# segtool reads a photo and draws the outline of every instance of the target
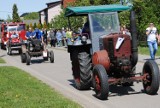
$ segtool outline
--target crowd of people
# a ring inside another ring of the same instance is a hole
[[[61,46],[67,47],[67,41],[71,41],[71,40],[75,34],[76,33],[71,30],[67,28],[65,29],[66,28],[58,29],[51,29],[47,31],[46,29],[39,30],[39,29],[32,30],[30,27],[29,30],[26,34],[26,38],[31,37],[29,36],[34,36],[36,33],[36,36],[37,38],[42,40],[42,42],[46,43],[47,45],[49,41],[51,47],[63,47]],[[149,49],[151,59],[155,59],[155,56],[158,49],[158,43],[159,42],[160,44],[160,40],[159,36],[160,37],[157,32],[157,28],[155,27],[153,23],[150,23],[148,28],[146,29],[147,41],[147,42]],[[127,34],[132,40],[131,36],[131,33],[129,31],[126,27],[125,25],[120,27],[120,32],[123,34]],[[82,34],[84,30],[82,30],[79,26],[77,33]],[[157,43],[157,39],[158,41]]]
[[[72,39],[74,34],[72,30],[68,28],[64,29],[66,28],[58,29],[54,29],[50,28],[50,30],[44,29],[41,30],[37,28],[34,30],[31,29],[33,28],[29,28],[29,30],[27,32],[25,37],[28,39],[28,38],[33,37],[37,37],[35,38],[39,39],[47,45],[50,44],[51,47],[63,47],[61,46],[67,47],[67,41],[71,40]],[[81,28],[78,28],[78,32],[77,33],[81,34],[82,31]]]

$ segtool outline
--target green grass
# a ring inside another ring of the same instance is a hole
[[[5,63],[5,62],[0,56],[0,63]]]
[[[27,73],[21,70],[14,67],[8,66],[3,66],[5,67],[0,67],[0,108],[81,108],[81,106],[74,102],[64,97],[53,89],[48,86],[35,78],[34,78]]]
[[[150,55],[149,50],[149,48],[147,47],[138,47],[138,53],[141,54],[146,55]],[[160,56],[160,52],[159,49],[160,51],[160,46],[158,46],[158,50],[156,54],[156,56]]]

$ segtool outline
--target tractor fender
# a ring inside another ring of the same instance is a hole
[[[98,51],[94,53],[92,57],[92,61],[93,65],[97,65],[100,64],[104,66],[106,70],[109,70],[110,66],[110,59],[107,51],[105,50],[100,50],[102,51]]]

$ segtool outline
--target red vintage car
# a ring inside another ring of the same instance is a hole
[[[13,49],[14,50],[18,50],[20,54],[21,52],[21,45],[22,41],[26,40],[25,36],[26,32],[25,27],[25,23],[14,23],[10,22],[12,23],[2,23],[1,28],[1,49],[7,49],[7,53],[10,55]],[[11,36],[16,33],[17,37]]]

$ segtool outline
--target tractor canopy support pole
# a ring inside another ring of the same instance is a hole
[[[68,18],[68,22],[69,26],[68,24],[70,30],[71,28],[71,24],[69,16]]]
[[[135,12],[132,10],[131,9],[130,16],[130,26],[132,38],[132,64],[133,68],[137,63],[138,59],[138,51],[137,44],[138,40],[137,42],[137,36],[136,23]]]

